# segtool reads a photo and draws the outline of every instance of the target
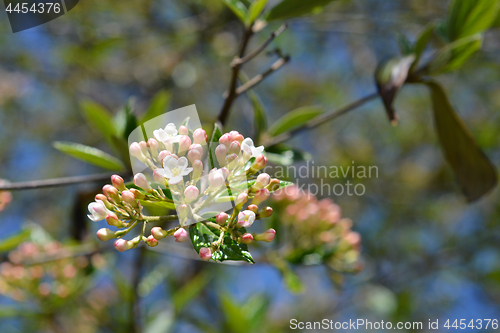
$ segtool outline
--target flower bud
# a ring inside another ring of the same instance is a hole
[[[170,152],[166,150],[162,150],[158,155],[158,159],[160,163],[162,163],[164,158],[172,154]]]
[[[269,175],[270,174],[264,173],[258,175],[255,183],[253,187],[257,190],[265,187],[270,183],[271,179]]]
[[[243,135],[242,135],[238,133],[239,134],[235,134],[237,135],[232,136],[232,140],[235,141],[239,142],[240,144],[242,143],[244,139]]]
[[[275,179],[277,178],[273,179],[272,179],[268,185],[265,187],[271,192],[273,192],[279,189],[280,183],[279,179]],[[286,194],[286,189],[285,192]]]
[[[147,180],[145,175],[141,173],[137,173],[134,177],[134,184],[139,187],[147,191],[151,190],[152,189]]]
[[[141,141],[140,140],[139,145],[141,149],[141,151],[146,157],[149,156],[149,151],[147,143],[145,141]]]
[[[226,148],[228,148],[232,141],[231,136],[230,134],[226,133],[227,134],[223,134],[219,139],[219,144],[222,144],[226,146]]]
[[[174,235],[175,241],[181,243],[186,241],[189,240],[189,236],[187,231],[183,228],[181,228],[176,231],[175,231]]]
[[[246,211],[241,211],[238,215],[238,224],[242,227],[250,227],[254,222],[256,217],[255,213],[249,210],[244,210]]]
[[[236,199],[236,209],[241,210],[245,202],[246,203],[248,200],[248,194],[245,192],[243,192],[238,195]]]
[[[118,175],[112,175],[111,177],[111,181],[114,187],[121,191],[127,190],[127,188],[125,187],[123,178]]]
[[[159,169],[155,169],[153,172],[153,179],[162,186],[166,186],[166,181],[165,177],[158,172]]]
[[[202,260],[207,261],[211,259],[212,255],[212,250],[210,248],[206,248],[204,247],[199,250],[199,255]]]
[[[125,239],[117,239],[114,244],[115,247],[118,251],[123,252],[132,248],[134,244],[132,243],[134,242],[123,240]]]
[[[232,170],[238,166],[238,155],[234,154],[231,154],[226,157],[226,162],[228,169]]]
[[[197,199],[199,195],[199,191],[197,187],[193,185],[187,186],[184,192],[185,201],[188,203],[190,203]]]
[[[228,214],[224,212],[220,212],[216,217],[216,222],[220,225],[225,225],[229,217],[229,215]]]
[[[254,236],[254,240],[259,241],[270,242],[274,240],[276,233],[276,231],[272,228],[261,234],[257,234]]]
[[[225,176],[221,169],[218,170],[214,168],[210,171],[208,176],[209,186],[209,191],[213,191],[217,190],[222,187],[225,183]]]
[[[197,128],[193,133],[193,139],[194,143],[199,144],[206,144],[207,140],[207,135],[206,131],[201,128]]]
[[[195,149],[196,150],[201,154],[199,155],[203,155],[204,151],[203,146],[201,144],[197,144],[196,143],[192,144],[189,148],[191,150]]]
[[[134,195],[131,191],[127,190],[121,193],[122,200],[127,203],[136,208],[138,205]]]
[[[182,135],[179,141],[179,146],[178,153],[179,155],[183,155],[189,148],[191,145],[191,139],[186,135]]]
[[[241,150],[241,146],[239,142],[235,141],[234,141],[229,145],[228,152],[230,154],[239,154]]]
[[[110,199],[115,203],[120,203],[121,201],[118,190],[114,187],[108,184],[103,187],[103,193]]]
[[[115,213],[111,212],[107,215],[106,220],[107,224],[111,226],[120,227],[122,227],[123,223],[122,222]]]
[[[146,161],[146,157],[142,151],[141,147],[138,142],[134,142],[130,145],[129,150],[130,155],[136,158],[143,163]]]
[[[263,218],[270,217],[272,215],[273,211],[274,210],[270,207],[264,207],[259,213],[259,217]]]
[[[88,218],[95,222],[99,221],[105,218],[109,212],[109,210],[107,209],[102,201],[97,201],[89,204],[88,207],[89,213]]]
[[[241,243],[246,244],[250,244],[252,243],[254,239],[252,235],[253,234],[247,233],[246,233],[241,236]]]
[[[95,201],[102,201],[107,209],[112,209],[113,207],[113,205],[108,201],[107,197],[103,194],[97,194],[95,197]]]
[[[261,189],[256,192],[252,201],[252,204],[258,205],[269,198],[270,194],[269,190],[265,188]]]
[[[258,211],[258,206],[254,204],[250,204],[252,205],[248,205],[247,210],[249,210],[255,213],[256,215]]]
[[[252,173],[254,173],[264,168],[267,164],[267,158],[263,155],[259,155],[261,156],[256,157],[253,165],[251,166],[250,171]]]
[[[99,240],[103,241],[107,241],[111,239],[116,238],[115,233],[109,229],[105,228],[102,228],[97,231],[97,236]]]
[[[131,191],[129,192],[133,192],[132,193],[137,200],[140,200],[145,199],[146,196],[141,192],[137,189],[133,188],[129,190]]]
[[[145,243],[151,247],[156,247],[158,244],[158,240],[154,237],[152,236],[154,235],[149,235],[151,236],[148,236],[145,242],[147,242]]]
[[[157,158],[159,153],[159,145],[158,141],[152,138],[148,140],[147,144],[149,147],[149,149],[153,158]]]
[[[190,161],[193,165],[195,160],[201,160],[202,155],[200,154],[198,150],[194,149],[189,150],[189,151],[187,156],[189,161]]]
[[[221,144],[216,147],[215,152],[216,158],[218,162],[221,167],[226,165],[226,162],[227,148],[225,145]]]
[[[155,227],[151,229],[151,234],[155,239],[159,240],[167,236],[167,231],[164,230],[160,227]]]
[[[182,204],[177,206],[177,210],[180,220],[181,220],[185,219],[188,215],[189,211],[189,207],[185,204]]]
[[[189,131],[187,127],[183,125],[181,125],[178,130],[178,133],[181,135],[188,135],[189,133]]]
[[[192,163],[193,170],[192,175],[192,179],[196,181],[197,180],[200,178],[203,172],[203,164],[201,160],[195,160],[193,164]]]

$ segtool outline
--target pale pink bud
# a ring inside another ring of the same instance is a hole
[[[189,131],[187,127],[183,125],[181,125],[178,130],[178,133],[181,135],[188,135],[189,133]]]
[[[230,134],[226,133],[221,136],[219,140],[219,144],[223,144],[224,145],[228,148],[232,141],[231,136]]]
[[[181,155],[188,150],[191,145],[191,139],[186,135],[182,135],[179,141],[179,147],[178,152],[179,150],[179,155]]]
[[[252,235],[253,234],[248,233],[244,233],[241,237],[241,243],[247,244],[251,244],[253,242],[254,238]]]
[[[208,176],[209,186],[209,190],[212,191],[216,190],[225,185],[225,177],[223,172],[214,168],[210,171]]]
[[[234,154],[231,154],[226,157],[226,164],[229,170],[230,169],[234,169],[237,165],[238,159],[238,155]]]
[[[259,155],[259,156],[255,158],[254,164],[252,166],[250,170],[252,172],[256,172],[264,168],[267,164],[267,158],[263,155]]]
[[[121,227],[122,226],[122,222],[115,213],[111,212],[107,215],[106,220],[107,224],[113,226],[117,227]]]
[[[236,199],[236,209],[241,209],[244,203],[246,203],[248,200],[248,194],[245,192],[243,192],[238,195]]]
[[[183,228],[181,228],[176,231],[175,231],[174,235],[175,241],[180,243],[189,240],[189,235],[187,231]]]
[[[136,199],[134,195],[131,191],[127,190],[121,193],[122,200],[129,204],[133,207],[138,207],[138,205]]]
[[[107,197],[103,194],[98,194],[95,196],[95,200],[98,201],[102,201],[106,207],[106,208],[110,209],[114,206],[108,201]]]
[[[258,211],[258,206],[254,204],[250,204],[252,205],[248,205],[247,209],[255,213],[256,215]]]
[[[127,188],[125,187],[123,178],[118,175],[112,175],[111,177],[111,181],[114,187],[121,191],[127,190]]]
[[[148,191],[152,189],[148,182],[146,177],[145,175],[141,173],[137,173],[134,177],[134,184],[139,187],[147,191]]]
[[[103,193],[114,202],[116,203],[120,203],[121,201],[118,190],[114,187],[108,184],[103,187]]]
[[[243,135],[239,134],[236,135],[231,138],[233,139],[231,140],[236,141],[240,143],[240,144],[242,143],[244,139]]]
[[[137,189],[133,188],[129,190],[131,191],[129,192],[133,192],[132,193],[136,199],[141,200],[146,198],[146,196],[141,192]]]
[[[201,176],[203,172],[203,162],[202,164],[201,160],[195,160],[193,164],[192,163],[193,169],[193,173],[192,171],[193,179],[195,180],[199,179]]]
[[[235,141],[235,137],[239,135],[239,132],[234,130],[228,133],[230,135],[231,141]]]
[[[187,217],[187,216],[189,212],[189,208],[186,204],[182,204],[177,206],[177,211],[179,216],[181,220]]]
[[[264,173],[260,174],[259,174],[254,185],[256,189],[260,189],[267,186],[270,183],[271,179],[269,175],[270,174]]]
[[[202,155],[201,155],[199,151],[195,149],[191,149],[188,153],[188,155],[187,156],[189,161],[193,164],[194,164],[194,161],[199,160],[201,160]]]
[[[266,207],[259,212],[259,216],[262,218],[270,217],[272,215],[273,211],[274,210],[270,207]]]
[[[220,225],[225,225],[229,217],[229,215],[228,214],[224,212],[220,212],[216,217],[216,222]]]
[[[197,187],[193,185],[187,186],[184,192],[185,200],[188,203],[190,203],[197,199],[199,195],[199,191]]]
[[[115,248],[119,251],[122,252],[130,249],[133,247],[133,243],[125,240],[123,239],[117,239],[114,244]]]
[[[97,236],[99,240],[103,241],[107,241],[116,237],[114,232],[109,229],[105,228],[102,228],[97,231]]]
[[[129,150],[130,155],[136,158],[140,161],[144,163],[146,161],[146,157],[143,153],[141,147],[138,142],[134,142],[130,145]]]
[[[269,198],[270,194],[269,190],[265,188],[261,189],[256,192],[252,201],[252,204],[258,205]]]
[[[254,240],[259,241],[270,242],[274,240],[276,233],[276,231],[272,228],[261,234],[257,234],[254,236]]]
[[[146,142],[145,141],[141,141],[140,140],[139,145],[141,149],[141,151],[144,155],[145,156],[149,156],[148,150],[148,146]]]
[[[154,237],[152,236],[154,235],[149,235],[151,236],[148,236],[145,242],[147,242],[145,243],[151,247],[156,247],[158,244],[158,240]]]
[[[230,154],[239,154],[241,150],[241,146],[239,142],[235,141],[234,141],[229,145],[228,152]]]
[[[221,167],[226,165],[226,162],[227,148],[225,145],[221,144],[216,147],[215,152],[216,158],[218,162]]]
[[[195,149],[196,150],[201,154],[199,155],[203,155],[204,151],[203,146],[199,144],[193,144],[188,148],[191,150]]]
[[[155,227],[151,229],[151,234],[155,239],[159,240],[167,236],[167,231],[164,230],[160,227]]]
[[[206,144],[207,139],[207,135],[206,131],[201,128],[197,128],[193,133],[193,139],[194,143],[199,144]]]
[[[206,248],[204,247],[200,249],[199,254],[201,259],[205,261],[207,261],[211,259],[212,255],[212,250],[210,248]]]
[[[163,186],[167,185],[166,184],[166,182],[165,177],[158,172],[159,169],[155,169],[153,172],[153,179],[158,183]]]
[[[251,226],[254,222],[256,218],[256,217],[255,213],[249,210],[244,210],[246,211],[241,211],[238,215],[238,224],[242,227],[247,227]]]
[[[153,158],[154,158],[158,157],[159,151],[159,145],[158,141],[152,138],[148,140],[147,144],[149,147],[149,149]]]
[[[172,153],[166,150],[162,150],[158,155],[158,159],[161,164],[163,160],[163,159],[168,156]]]

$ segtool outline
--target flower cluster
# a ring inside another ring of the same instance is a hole
[[[50,242],[44,245],[40,245],[32,242],[27,242],[21,244],[17,249],[10,252],[8,256],[9,261],[3,262],[0,266],[0,294],[8,296],[18,301],[25,300],[38,300],[42,302],[53,300],[60,298],[67,298],[72,296],[79,292],[80,288],[80,282],[85,273],[85,269],[89,265],[89,261],[86,256],[73,257],[69,257],[40,264],[31,264],[28,266],[24,266],[25,262],[30,262],[37,258],[43,258],[63,254],[64,249],[60,243],[56,242]]]
[[[359,270],[362,264],[360,260],[361,242],[361,237],[358,233],[351,230],[352,220],[342,217],[341,208],[329,198],[318,200],[316,196],[301,190],[296,186],[290,186],[274,193],[272,198],[275,203],[275,207],[279,213],[279,223],[284,226],[288,237],[287,241],[291,246],[287,247],[290,251],[284,255],[292,263],[325,263],[337,271],[354,271]]]
[[[98,238],[103,241],[117,238],[114,246],[121,252],[135,247],[142,241],[154,248],[162,238],[173,236],[177,242],[187,241],[190,237],[187,230],[193,230],[189,226],[202,222],[217,239],[198,247],[194,240],[204,237],[191,237],[195,248],[203,260],[228,257],[214,254],[224,250],[224,243],[235,242],[244,252],[246,244],[256,241],[271,242],[274,238],[275,232],[271,229],[262,234],[248,233],[245,228],[249,227],[258,219],[271,216],[272,208],[261,204],[276,190],[284,185],[277,179],[273,179],[266,173],[256,174],[266,166],[267,160],[263,154],[264,146],[256,147],[250,138],[245,138],[236,131],[223,134],[209,146],[206,132],[200,128],[190,131],[184,124],[178,128],[171,122],[163,129],[158,129],[153,132],[155,138],[140,142],[133,142],[129,147],[130,155],[152,171],[150,176],[138,172],[134,177],[134,185],[126,185],[121,177],[115,175],[111,177],[112,184],[103,186],[103,194],[96,195],[96,201],[89,205],[89,218],[94,221],[106,220],[109,225],[120,229],[115,231],[106,228],[100,229],[97,233]],[[144,216],[143,207],[153,204],[176,210],[177,214],[162,216]],[[147,223],[159,224],[178,219],[178,225],[166,231],[159,226],[151,227],[151,235],[145,236]],[[142,228],[138,236],[128,241],[122,238],[138,225]]]

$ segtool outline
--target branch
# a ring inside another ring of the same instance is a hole
[[[294,135],[305,130],[310,130],[325,122],[332,120],[357,108],[378,97],[378,93],[373,93],[360,99],[333,111],[325,113],[313,119],[301,126],[293,130],[279,135],[275,137],[271,138],[263,143],[266,146],[272,146],[287,140],[291,138]]]
[[[236,91],[236,96],[238,96],[242,94],[248,90],[248,89],[252,88],[258,84],[262,81],[267,77],[279,69],[284,65],[290,61],[290,56],[286,56],[279,59],[274,63],[272,65],[269,69],[262,73],[256,76],[248,81],[243,85],[239,87]]]
[[[82,183],[97,182],[108,180],[114,173],[101,173],[103,174],[85,175],[81,176],[67,177],[51,179],[30,181],[24,182],[10,183],[0,185],[0,190],[15,190],[34,189],[50,187],[63,186]],[[129,174],[125,175],[129,177]]]

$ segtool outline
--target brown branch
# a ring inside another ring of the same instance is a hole
[[[263,144],[266,146],[272,146],[287,140],[296,134],[303,131],[312,129],[316,127],[325,122],[335,119],[340,116],[345,114],[357,108],[378,97],[378,93],[373,93],[362,98],[340,108],[326,113],[311,120],[305,124],[291,131],[284,133],[265,141]]]
[[[247,90],[252,88],[258,84],[271,74],[278,70],[284,65],[290,61],[290,57],[289,56],[286,56],[279,58],[276,62],[272,64],[270,68],[264,72],[258,75],[251,79],[241,86],[236,89],[236,97],[242,94],[247,91]]]

